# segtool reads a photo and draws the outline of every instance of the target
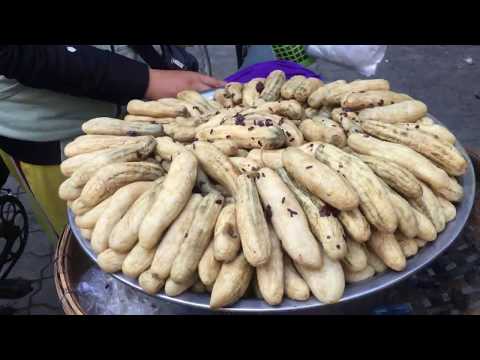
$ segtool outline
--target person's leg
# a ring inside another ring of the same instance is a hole
[[[60,167],[56,165],[50,166],[40,166],[20,162],[21,169],[36,200],[40,205],[58,236],[60,235],[67,223],[67,205],[65,201],[59,198],[58,189],[61,184],[66,178],[60,171]]]
[[[66,213],[66,203],[58,198],[58,186],[65,179],[59,170],[59,166],[45,167],[22,163],[16,163],[14,159],[0,149],[0,156],[8,168],[10,173],[17,181],[21,185],[25,192],[36,220],[42,229],[54,244],[57,240],[67,222]],[[51,173],[44,175],[45,172]]]
[[[271,45],[249,45],[247,54],[241,67],[241,69],[260,62],[271,61],[276,60],[276,57],[274,53]]]

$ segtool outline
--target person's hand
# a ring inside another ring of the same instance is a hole
[[[225,86],[225,82],[199,73],[187,71],[163,70],[159,70],[149,69],[149,83],[144,97],[149,100],[155,100],[166,97],[176,97],[177,93],[184,90],[194,90],[199,92],[215,88],[219,88]]]

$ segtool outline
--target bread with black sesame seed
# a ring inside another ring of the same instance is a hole
[[[264,167],[259,172],[260,176],[256,180],[258,190],[262,203],[265,208],[269,207],[272,214],[271,218],[271,222],[276,233],[282,243],[284,249],[295,262],[310,268],[320,268],[322,265],[322,250],[320,244],[312,233],[306,216],[300,204],[297,200],[294,194],[275,171],[269,168]]]

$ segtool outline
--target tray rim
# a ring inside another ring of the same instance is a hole
[[[304,311],[327,306],[333,306],[351,301],[381,291],[398,284],[427,266],[444,252],[447,248],[451,246],[463,229],[473,208],[476,186],[474,169],[470,157],[459,141],[455,145],[467,161],[467,172],[458,179],[464,188],[464,197],[460,203],[456,204],[457,216],[455,220],[447,224],[445,229],[435,241],[421,249],[417,255],[407,260],[407,268],[399,273],[389,270],[370,279],[354,284],[346,284],[345,292],[340,301],[334,304],[326,304],[322,303],[312,296],[306,301],[301,302],[284,298],[283,302],[276,306],[272,306],[260,299],[249,298],[240,300],[232,306],[214,310],[209,307],[210,294],[187,292],[175,297],[168,296],[162,292],[155,295],[149,295],[139,286],[138,281],[119,273],[109,274],[126,284],[150,296],[177,304],[219,312],[252,313],[270,313]],[[91,248],[89,242],[82,237],[74,222],[74,214],[68,208],[68,221],[74,235],[83,251],[97,264],[96,255]],[[437,123],[443,124],[432,115],[427,114]],[[205,94],[206,98],[211,94]]]

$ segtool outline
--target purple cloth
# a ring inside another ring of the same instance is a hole
[[[314,77],[322,80],[321,76],[306,68],[294,62],[282,60],[276,60],[274,61],[270,61],[258,63],[245,68],[231,75],[224,79],[227,82],[236,82],[245,83],[255,78],[266,78],[273,70],[281,70],[285,72],[287,80],[288,79],[295,75],[302,75],[306,77]]]

